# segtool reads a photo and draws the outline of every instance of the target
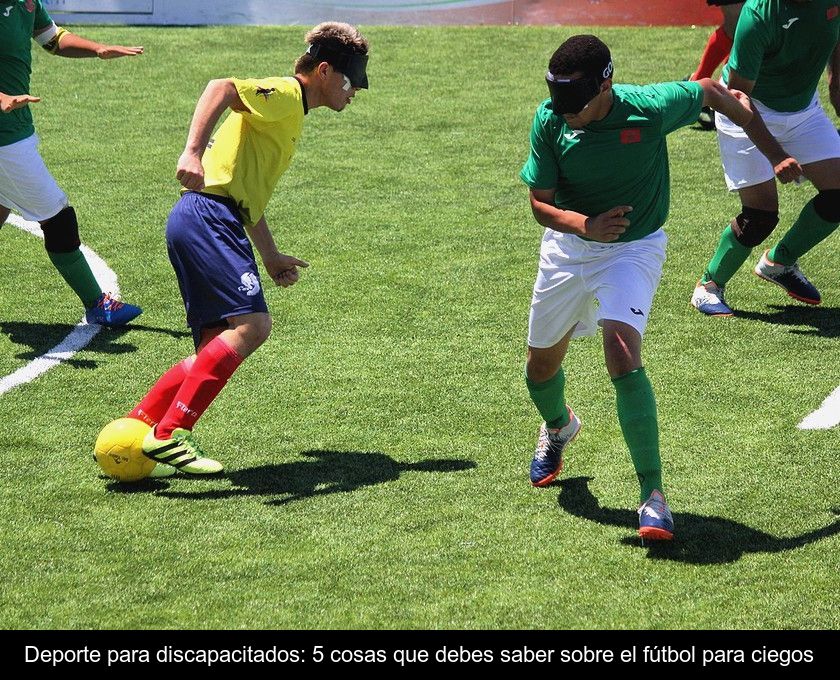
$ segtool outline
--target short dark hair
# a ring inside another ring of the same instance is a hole
[[[305,41],[308,45],[318,44],[338,52],[352,52],[363,55],[367,54],[369,49],[368,41],[364,37],[356,28],[348,24],[339,22],[323,22],[315,27],[306,34]],[[295,61],[295,73],[309,73],[323,60],[305,53]]]
[[[607,66],[611,64],[611,57],[609,47],[594,35],[575,35],[565,41],[553,54],[549,63],[549,70],[552,75],[571,75],[580,71],[586,76],[598,77],[601,81],[611,76],[611,70],[607,74]]]

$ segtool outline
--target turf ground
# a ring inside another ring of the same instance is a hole
[[[214,480],[171,479],[126,487],[101,478],[89,454],[99,428],[132,407],[161,373],[192,350],[163,238],[165,219],[177,193],[174,171],[196,98],[211,77],[285,74],[302,48],[302,28],[89,28],[81,32],[97,40],[146,46],[146,56],[110,62],[62,60],[36,52],[32,92],[44,98],[34,109],[45,160],[80,214],[84,240],[118,272],[124,297],[146,309],[131,329],[100,333],[87,348],[34,382],[0,395],[0,508],[0,626],[10,628],[838,628],[838,429],[800,430],[795,426],[839,385],[840,287],[836,234],[801,263],[824,297],[817,309],[789,303],[781,291],[741,270],[728,292],[738,319],[704,319],[688,306],[691,290],[738,201],[724,192],[714,136],[689,127],[670,136],[673,181],[669,257],[646,338],[645,361],[659,404],[665,477],[679,535],[673,546],[641,547],[635,537],[637,482],[615,416],[614,397],[597,340],[575,342],[566,361],[567,395],[585,426],[569,451],[564,480],[540,491],[527,485],[527,471],[539,423],[522,381],[527,314],[541,231],[532,220],[518,172],[527,154],[532,111],[545,94],[543,72],[552,49],[579,28],[372,28],[371,86],[341,115],[319,109],[309,115],[298,155],[266,212],[281,249],[312,262],[298,286],[266,293],[276,321],[273,336],[240,370],[195,430],[207,450],[228,464],[229,476]],[[6,225],[0,232],[0,376],[16,370],[60,341],[81,315],[76,300],[51,269],[38,239]],[[613,49],[618,83],[680,79],[693,68],[708,29],[595,29]],[[787,226],[814,189],[806,185],[781,191],[782,224]]]

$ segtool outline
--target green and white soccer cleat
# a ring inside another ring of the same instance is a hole
[[[193,439],[190,431],[183,428],[177,428],[173,430],[171,439],[158,439],[155,435],[155,430],[153,427],[143,439],[143,454],[159,463],[165,464],[190,475],[208,475],[221,473],[224,469],[221,463],[206,456],[199,446]]]
[[[156,479],[171,477],[177,473],[177,468],[165,464],[157,463],[148,476],[148,478]]]

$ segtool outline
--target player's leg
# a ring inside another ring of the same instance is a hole
[[[52,263],[80,299],[86,310],[85,318],[88,323],[98,324],[112,327],[123,326],[141,314],[142,308],[121,301],[102,291],[80,247],[79,230],[76,214],[73,207],[67,206],[49,219],[40,221],[44,237],[45,248]]]
[[[10,208],[0,205],[0,229],[7,220],[10,214]]]
[[[535,486],[546,486],[562,471],[564,450],[580,430],[580,421],[565,401],[565,377],[562,364],[572,336],[595,332],[594,299],[591,292],[587,290],[576,261],[579,249],[586,247],[581,240],[547,232],[542,242],[538,275],[534,287],[529,317],[528,346],[525,375],[526,385],[531,399],[543,419],[530,469],[530,481]]]
[[[166,412],[155,429],[155,436],[159,439],[169,439],[177,429],[192,431],[196,423],[223,388],[244,359],[252,353],[268,338],[271,327],[271,317],[266,313],[253,313],[227,318],[229,328],[219,333],[212,331],[203,336],[194,361]]]
[[[804,206],[797,219],[778,244],[763,255],[755,269],[757,275],[780,286],[793,298],[811,304],[820,304],[821,297],[817,289],[799,269],[798,260],[811,249],[834,233],[840,220],[840,139],[833,125],[816,97],[805,110],[786,116],[786,131],[779,139],[786,151],[799,161],[806,176],[818,190],[818,194]]]
[[[806,176],[817,188],[818,194],[805,205],[797,220],[774,248],[770,252],[770,260],[788,266],[794,265],[799,258],[833,233],[840,222],[840,157],[803,165],[803,170]]]
[[[702,313],[712,316],[730,316],[734,313],[724,300],[725,286],[747,259],[753,248],[763,242],[770,234],[778,222],[778,196],[773,168],[769,161],[758,151],[740,127],[736,126],[727,118],[718,114],[716,118],[718,130],[718,139],[726,184],[730,192],[738,192],[741,203],[741,211],[722,232],[717,248],[699,281],[692,296],[691,303]],[[769,115],[768,128],[773,124]],[[771,133],[778,128],[772,127]]]
[[[716,29],[707,42],[697,68],[689,79],[695,81],[707,77],[711,78],[716,70],[727,58],[732,48],[735,29],[743,3],[720,5],[723,16],[723,23]]]
[[[565,375],[561,364],[575,329],[570,329],[561,340],[551,347],[541,348],[528,346],[525,381],[531,399],[544,421],[540,429],[537,445],[530,469],[530,478],[532,485],[540,487],[550,484],[563,469],[563,452],[579,432],[581,426],[580,421],[565,401]]]
[[[160,377],[143,399],[125,416],[141,420],[154,427],[163,417],[172,403],[177,392],[187,375],[196,357],[194,354],[171,367]]]
[[[80,247],[79,229],[75,211],[68,204],[68,199],[46,167],[37,149],[38,138],[34,135],[17,143],[0,148],[0,203],[18,210],[25,219],[39,222],[44,235],[44,245],[51,262],[79,298],[87,311],[88,322],[109,325],[123,325],[141,313],[140,308],[122,303],[104,295]]]
[[[760,244],[767,238],[778,223],[778,196],[775,182],[771,180],[739,191],[741,202],[741,211],[723,231],[718,246],[701,279],[701,284],[712,283],[723,289],[748,258],[754,247]]]
[[[188,192],[177,202],[170,215],[166,232],[168,250],[187,312],[187,321],[193,330],[196,353],[194,361],[181,372],[177,367],[162,387],[158,405],[169,399],[166,409],[144,442],[144,453],[158,461],[168,463],[192,474],[208,474],[221,471],[223,465],[206,457],[192,438],[191,430],[244,359],[265,341],[270,332],[271,322],[260,284],[253,252],[234,205],[227,201]],[[152,401],[156,386],[144,400]]]
[[[622,244],[596,278],[600,323],[602,327],[605,362],[616,393],[616,406],[619,423],[639,481],[641,503],[640,532],[645,538],[670,539],[673,534],[673,524],[663,493],[657,409],[653,390],[642,363],[642,339],[649,317],[653,298],[660,279],[665,256],[666,235],[661,231],[639,241]],[[658,519],[650,514],[650,508],[657,508]]]

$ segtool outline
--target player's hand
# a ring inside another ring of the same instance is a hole
[[[194,191],[199,191],[204,188],[204,169],[199,156],[186,150],[180,157],[178,163],[176,177],[184,188]]]
[[[733,89],[728,90],[732,95],[747,112],[749,115],[745,122],[741,126],[742,128],[747,126],[753,117],[753,111],[749,95],[739,90]]]
[[[633,210],[632,206],[618,206],[593,217],[588,217],[585,222],[585,232],[583,235],[587,238],[602,242],[609,242],[614,241],[620,237],[626,230],[630,222],[624,215]]]
[[[796,159],[791,157],[787,157],[774,164],[774,172],[779,181],[784,184],[796,181],[803,175],[802,168]]]
[[[300,274],[297,267],[309,267],[308,263],[292,256],[286,255],[279,252],[269,258],[262,260],[268,274],[278,286],[287,287],[292,285],[299,280]]]
[[[42,100],[38,97],[31,96],[27,94],[15,95],[0,94],[0,112],[5,113],[9,113],[14,110],[22,108],[31,103],[36,103]]]
[[[144,49],[142,46],[132,47],[118,46],[103,46],[96,51],[97,57],[101,59],[112,59],[127,56],[136,56],[144,53]]]

